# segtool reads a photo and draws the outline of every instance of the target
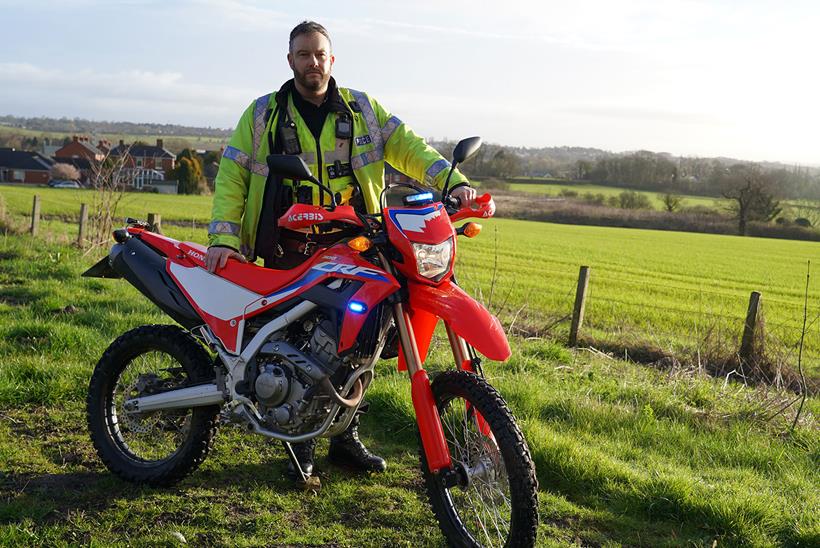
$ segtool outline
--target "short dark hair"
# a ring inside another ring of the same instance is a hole
[[[319,33],[327,38],[332,48],[332,43],[328,31],[320,24],[314,21],[305,20],[294,27],[289,36],[289,50],[291,52],[294,40],[297,36],[305,34]]]

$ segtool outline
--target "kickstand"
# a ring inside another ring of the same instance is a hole
[[[281,441],[284,447],[290,461],[297,473],[299,480],[298,480],[305,490],[318,491],[321,486],[320,479],[316,476],[308,475],[304,473],[290,443],[286,441]]]

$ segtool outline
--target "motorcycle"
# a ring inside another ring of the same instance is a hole
[[[426,189],[410,184],[390,185],[404,187],[400,205],[387,205],[384,191],[379,215],[363,215],[347,205],[338,205],[332,191],[315,178],[299,156],[272,155],[267,158],[270,173],[316,185],[330,197],[328,207],[294,203],[279,219],[279,225],[295,231],[321,225],[345,229],[341,241],[314,249],[310,259],[290,270],[276,270],[231,260],[213,275],[204,266],[206,247],[153,233],[146,223],[128,218],[126,228],[115,230],[112,251],[83,276],[124,278],[183,327],[167,325],[141,326],[120,336],[108,347],[93,372],[87,398],[87,423],[96,452],[110,471],[129,482],[159,486],[172,485],[196,469],[205,460],[219,423],[237,423],[252,432],[281,441],[302,482],[311,480],[302,470],[290,444],[340,434],[350,426],[374,377],[374,368],[391,336],[398,337],[398,369],[408,372],[421,445],[420,466],[432,510],[448,543],[458,546],[533,546],[538,522],[536,473],[528,446],[505,401],[483,376],[481,356],[504,362],[511,352],[501,323],[457,285],[453,271],[457,236],[474,237],[481,227],[472,221],[456,229],[453,222],[472,217],[490,217],[494,208],[489,194],[478,197],[476,208],[464,207],[447,192],[451,171],[477,151],[481,140],[476,137],[459,142],[440,202]],[[437,321],[442,320],[456,367],[429,378],[424,365]]]

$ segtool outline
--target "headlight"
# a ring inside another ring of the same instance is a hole
[[[452,255],[452,238],[436,245],[412,243],[417,263],[417,269],[420,275],[426,278],[432,279],[447,272],[450,267],[450,263]]]

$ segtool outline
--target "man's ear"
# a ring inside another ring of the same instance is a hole
[[[287,60],[289,65],[291,69],[294,69],[294,66],[292,54],[289,52],[287,55]]]

